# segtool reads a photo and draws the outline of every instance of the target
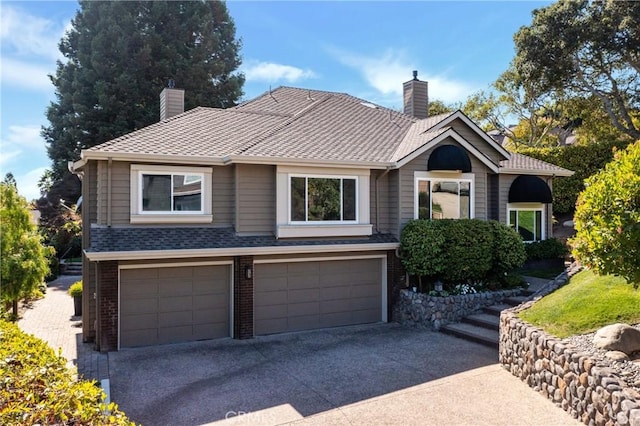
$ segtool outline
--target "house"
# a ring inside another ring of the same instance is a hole
[[[104,352],[126,347],[228,337],[241,339],[267,334],[390,320],[390,307],[404,277],[397,254],[402,227],[413,218],[468,218],[495,219],[518,228],[529,241],[551,236],[551,182],[554,177],[571,175],[568,170],[505,150],[460,111],[427,118],[427,83],[414,78],[404,84],[405,113],[393,111],[346,94],[282,87],[229,109],[197,108],[183,113],[184,91],[167,87],[162,93],[160,122],[86,150],[71,168],[83,178],[84,268],[83,337]]]

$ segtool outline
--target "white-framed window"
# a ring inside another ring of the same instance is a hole
[[[451,219],[474,218],[474,175],[470,173],[447,173],[425,172],[415,172],[415,184],[414,219]]]
[[[525,242],[530,242],[544,240],[546,236],[545,227],[544,207],[542,203],[510,203],[507,209],[507,217],[508,225],[517,231]]]
[[[373,226],[370,222],[370,169],[292,166],[278,165],[276,175],[276,238],[334,237],[367,236],[372,234]]]
[[[358,199],[357,191],[359,178],[351,176],[317,176],[289,175],[289,201],[290,223],[355,223],[357,219]]]
[[[212,168],[145,165],[133,164],[131,168],[131,223],[207,223],[212,221],[210,196],[211,190]]]

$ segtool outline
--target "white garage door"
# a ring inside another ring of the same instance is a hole
[[[213,265],[207,266],[155,267],[154,268],[124,269],[120,270],[120,347],[142,346],[209,339],[229,336],[230,274],[230,265]]]
[[[254,296],[254,330],[256,335],[376,322],[382,321],[382,260],[378,259],[365,259],[278,263],[259,263],[255,265]]]

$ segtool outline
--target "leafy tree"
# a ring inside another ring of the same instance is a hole
[[[575,217],[576,236],[572,239],[573,253],[576,258],[599,274],[611,274],[620,275],[637,288],[640,284],[640,140],[628,146],[626,150],[616,153],[615,159],[606,166],[604,170],[586,180],[587,187],[579,196]]]
[[[235,37],[235,26],[224,2],[211,0],[192,1],[80,1],[80,8],[72,22],[72,27],[61,40],[59,47],[67,61],[58,63],[56,74],[51,79],[56,89],[56,101],[51,103],[46,114],[50,124],[42,133],[48,145],[48,153],[52,161],[52,177],[57,181],[67,174],[67,161],[79,158],[80,151],[158,121],[160,92],[170,79],[176,80],[176,86],[185,89],[185,110],[199,106],[228,107],[234,105],[241,95],[244,76],[236,72],[241,62],[239,55],[240,43]],[[44,186],[52,186],[45,179]]]
[[[516,47],[515,68],[520,76],[531,85],[530,92],[533,96],[544,96],[557,91],[564,91],[574,96],[597,99],[615,128],[635,139],[640,138],[640,123],[637,118],[640,107],[640,21],[640,2],[608,1],[582,1],[561,1],[534,11],[532,24],[521,28],[514,37]]]
[[[50,249],[44,247],[35,227],[32,223],[27,202],[24,198],[18,195],[16,187],[9,183],[3,181],[0,185],[0,243],[0,277],[1,281],[0,290],[0,297],[5,304],[12,304],[13,317],[17,317],[18,301],[23,298],[29,296],[43,281],[48,272],[48,257],[53,253]]]
[[[433,116],[445,113],[450,113],[455,111],[460,108],[455,105],[449,105],[440,100],[429,101],[428,110],[428,116]]]

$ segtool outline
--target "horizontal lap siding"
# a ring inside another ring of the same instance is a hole
[[[232,226],[234,222],[234,205],[235,199],[234,190],[234,166],[217,166],[213,168],[212,181],[212,204],[213,224],[217,226]]]
[[[509,191],[512,183],[519,175],[504,174],[499,176],[499,195],[500,199],[499,206],[500,217],[499,221],[507,225],[507,208]],[[553,217],[552,204],[543,204],[546,224],[546,234],[547,238],[552,237]],[[544,176],[537,176],[548,184],[550,189],[552,189],[552,180]]]
[[[372,171],[370,188],[370,213],[371,223],[378,226],[377,232],[386,233],[393,232],[395,229],[391,222],[390,208],[389,179],[389,173],[386,174],[378,180],[378,178],[384,174],[384,171]],[[376,200],[379,194],[380,199]],[[376,192],[376,182],[378,187]]]
[[[475,131],[471,129],[461,119],[455,119],[450,125],[454,130],[468,142],[490,159],[491,159],[494,164],[498,165],[501,160],[505,160],[503,156],[483,138],[478,135]]]
[[[408,163],[400,169],[400,192],[400,230],[408,222],[414,218],[414,172],[419,171],[427,172],[427,163],[429,156],[433,149],[431,149]],[[469,154],[472,167],[472,172],[475,176],[474,197],[475,208],[474,212],[475,218],[486,220],[488,218],[487,205],[487,167],[474,156]],[[460,146],[451,139],[447,139],[444,143]]]
[[[388,202],[389,208],[388,213],[389,231],[399,238],[401,229],[400,228],[400,200],[399,195],[400,181],[399,179],[401,171],[397,170],[393,170],[388,175]]]
[[[236,191],[237,223],[236,228],[237,232],[254,233],[266,233],[273,232],[276,219],[276,186],[275,181],[276,175],[275,166],[237,164],[236,169]]]

